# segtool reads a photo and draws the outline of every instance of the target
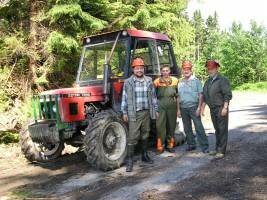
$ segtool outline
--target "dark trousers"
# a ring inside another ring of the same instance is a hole
[[[222,117],[221,114],[222,107],[221,106],[217,106],[215,107],[210,107],[210,112],[212,121],[215,129],[216,141],[216,150],[217,152],[225,154],[226,150],[227,143],[228,137],[228,119],[229,121],[228,112],[226,116]]]
[[[193,106],[195,107],[185,108],[181,108],[181,114],[184,127],[184,131],[186,135],[187,143],[187,144],[192,146],[196,146],[196,142],[194,138],[192,127],[192,121],[193,121],[196,131],[197,135],[197,139],[200,145],[202,150],[208,149],[209,143],[208,145],[208,141],[201,119],[200,115],[198,118],[196,115],[197,106]]]

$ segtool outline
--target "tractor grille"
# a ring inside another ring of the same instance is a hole
[[[41,95],[37,96],[34,96],[32,99],[33,114],[35,121],[42,120],[55,120],[58,122],[60,121],[59,108],[58,104],[59,106],[60,96],[58,95]]]

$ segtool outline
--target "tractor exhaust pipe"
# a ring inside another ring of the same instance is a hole
[[[110,73],[111,69],[109,64],[105,63],[107,64],[104,64],[104,73],[103,92],[105,96],[108,96],[110,92],[109,87],[109,81]]]
[[[108,102],[109,98],[110,91],[109,80],[111,72],[110,61],[116,46],[120,35],[120,32],[119,32],[113,45],[109,56],[104,65],[104,72],[103,93],[105,97],[105,102]]]

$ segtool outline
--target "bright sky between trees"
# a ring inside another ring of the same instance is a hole
[[[190,0],[188,5],[187,12],[191,18],[195,10],[200,10],[202,14],[202,17],[206,19],[209,15],[213,15],[215,10],[217,12],[220,26],[223,29],[227,29],[232,26],[232,21],[241,22],[245,29],[249,29],[251,20],[255,20],[259,24],[267,27],[267,0]]]

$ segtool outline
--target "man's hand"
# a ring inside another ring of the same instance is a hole
[[[224,103],[221,113],[222,118],[223,117],[227,115],[229,106],[229,102],[224,102]]]
[[[223,117],[227,115],[228,109],[229,108],[223,107],[222,111],[221,112],[221,116]]]
[[[195,113],[196,116],[199,117],[201,113],[201,109],[202,108],[198,107]]]
[[[123,115],[123,120],[126,122],[128,122],[128,115],[124,114]]]
[[[177,117],[180,118],[181,118],[181,111],[179,110],[177,110]]]
[[[160,116],[159,112],[156,112],[156,119],[159,119],[159,114]]]

